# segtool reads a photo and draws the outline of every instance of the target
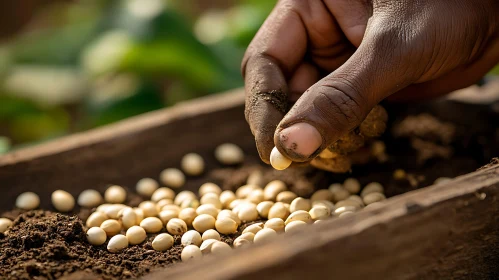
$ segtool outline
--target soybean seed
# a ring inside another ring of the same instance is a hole
[[[162,223],[166,225],[170,220],[174,218],[178,218],[179,212],[177,212],[174,210],[164,210],[159,213],[159,219],[160,219]],[[193,209],[191,208],[185,208],[188,209]]]
[[[341,201],[340,201],[335,204],[336,207],[339,208],[345,206],[353,206],[357,208],[357,209],[361,209],[363,207],[363,203],[358,203],[360,202],[356,200],[346,199]]]
[[[165,233],[161,233],[155,237],[151,244],[154,250],[159,251],[165,251],[169,249],[173,246],[174,242],[174,238],[169,234]]]
[[[101,228],[99,227],[92,227],[86,232],[87,240],[90,244],[95,246],[99,246],[105,243],[107,238],[106,232]]]
[[[89,228],[94,227],[100,227],[103,222],[108,219],[108,217],[105,213],[99,212],[93,212],[88,218],[86,222],[86,226]]]
[[[158,215],[158,211],[157,207],[155,203],[150,201],[143,201],[145,202],[141,202],[138,207],[142,209],[144,214],[144,217],[154,217]]]
[[[164,206],[169,205],[173,205],[173,200],[169,199],[163,199],[161,200],[156,203],[156,207],[159,213],[161,211]]]
[[[104,196],[105,201],[109,203],[124,203],[126,199],[127,195],[126,191],[123,187],[115,185],[111,186],[105,191]]]
[[[335,209],[335,205],[332,202],[328,201],[314,201],[316,202],[312,202],[312,207],[319,206],[327,207],[328,208],[332,211]]]
[[[151,178],[144,178],[140,180],[139,180],[136,185],[136,190],[138,194],[148,198],[152,196],[154,192],[158,189],[159,185],[157,181]]]
[[[103,200],[103,198],[101,194],[97,191],[92,189],[82,191],[78,197],[77,202],[81,207],[92,208],[97,206],[101,204]]]
[[[198,259],[202,257],[202,254],[200,248],[194,245],[188,245],[182,250],[181,257],[182,261],[185,262],[195,259]]]
[[[251,233],[255,234],[264,228],[264,224],[260,222],[258,223],[256,223],[249,226],[244,229],[243,234],[247,233]]]
[[[200,246],[202,242],[203,241],[201,236],[200,233],[194,230],[190,230],[183,234],[181,239],[181,243],[183,246],[192,245]]]
[[[351,200],[357,201],[361,206],[364,206],[364,204],[363,200],[360,196],[356,195],[352,195],[350,196],[346,199]]]
[[[209,182],[207,182],[200,186],[199,190],[198,192],[200,197],[202,197],[208,193],[214,193],[218,195],[219,197],[222,192],[221,188],[216,184]]]
[[[344,212],[354,212],[358,210],[358,208],[354,206],[342,206],[344,207],[340,207],[334,210],[334,214],[335,216],[339,216]]]
[[[181,205],[184,200],[186,200],[191,199],[189,200],[197,199],[196,195],[193,192],[189,191],[181,191],[175,196],[174,203],[176,205]]]
[[[333,193],[327,189],[320,189],[322,190],[318,190],[311,196],[311,200],[314,201],[323,200],[332,201],[334,197]]]
[[[197,176],[203,173],[205,165],[203,158],[198,154],[194,153],[190,153],[185,155],[184,156],[181,160],[181,167],[184,172],[189,175],[193,176]]]
[[[234,144],[230,143],[224,143],[226,144],[219,145],[215,150],[215,158],[221,163],[227,165],[233,165],[242,163],[244,160],[244,153],[241,148]]]
[[[237,232],[238,225],[237,224],[235,221],[228,217],[220,217],[222,218],[216,220],[215,225],[217,231],[223,234],[232,234]]]
[[[317,220],[323,220],[329,218],[331,214],[331,210],[329,208],[322,206],[314,206],[309,212],[310,215],[312,219]]]
[[[32,210],[37,208],[40,204],[40,200],[39,196],[35,193],[31,192],[24,192],[17,197],[16,202],[16,207],[25,210]]]
[[[117,235],[121,230],[121,225],[118,221],[114,220],[105,220],[99,227],[105,231],[107,236],[110,237]]]
[[[236,200],[236,195],[231,191],[226,190],[228,191],[223,191],[220,195],[219,199],[223,206],[223,207],[228,208],[232,201]]]
[[[274,230],[277,232],[283,232],[285,227],[285,223],[282,219],[278,218],[272,218],[274,219],[269,219],[269,220],[265,222],[264,228],[269,228]]]
[[[200,203],[203,205],[206,204],[210,204],[214,206],[214,207],[218,209],[222,209],[223,206],[222,203],[221,203],[218,195],[214,193],[208,193],[201,197]]]
[[[273,202],[269,201],[262,201],[264,202],[260,202],[257,206],[257,210],[260,217],[264,218],[268,218],[268,216],[270,209],[274,204]]]
[[[163,224],[161,220],[159,218],[155,217],[148,217],[146,218],[140,222],[140,226],[148,233],[155,233],[159,232],[163,228]]]
[[[202,254],[207,254],[211,253],[211,249],[213,244],[214,244],[219,241],[214,239],[213,239],[210,239],[203,241],[200,247]]]
[[[299,197],[297,197],[291,202],[289,210],[291,211],[289,212],[294,212],[300,210],[308,211],[311,209],[312,205],[311,201],[310,200]]]
[[[218,242],[213,243],[211,247],[211,253],[214,254],[218,254],[228,252],[230,252],[232,249],[229,245],[223,242],[218,241]]]
[[[192,223],[197,216],[196,210],[193,208],[183,208],[178,214],[178,218],[182,219],[187,225],[189,227],[193,226],[192,225]]]
[[[220,241],[221,238],[219,233],[216,230],[210,229],[206,231],[202,234],[202,240],[204,241],[210,239],[214,239]]]
[[[283,170],[287,168],[291,165],[292,161],[280,153],[280,151],[276,148],[278,147],[274,147],[271,152],[270,159],[271,164],[274,169],[279,170]]]
[[[167,223],[166,227],[168,232],[173,235],[180,235],[184,234],[187,230],[187,224],[182,220],[177,218],[173,218]]]
[[[348,178],[344,181],[343,185],[346,190],[352,194],[356,194],[360,191],[361,187],[360,183],[357,179],[353,178]]]
[[[104,212],[109,218],[114,219],[118,219],[118,216],[123,209],[129,207],[123,204],[113,204],[111,205],[110,205],[104,209]]]
[[[214,229],[215,227],[215,223],[216,221],[214,217],[208,214],[201,214],[195,218],[192,224],[194,228],[195,229],[200,232],[203,233],[208,230],[210,229]]]
[[[264,228],[256,233],[254,239],[254,243],[260,243],[265,242],[274,238],[277,236],[277,232],[272,229],[268,228]]]
[[[161,182],[168,187],[174,188],[178,188],[182,187],[185,183],[185,177],[183,173],[179,169],[173,168],[169,168],[164,170],[163,170],[160,175]]]
[[[307,223],[311,223],[312,221],[312,219],[310,215],[307,211],[302,210],[298,210],[298,211],[291,213],[285,222],[286,225],[294,221],[302,221]]]
[[[75,200],[73,196],[69,193],[65,191],[61,190],[58,190],[53,192],[51,198],[53,207],[60,212],[67,212],[72,211],[75,205]]]
[[[216,218],[218,214],[219,210],[214,206],[210,204],[200,205],[196,210],[196,212],[198,215],[205,214],[211,215],[212,217]]]
[[[373,192],[375,193],[370,193],[364,196],[363,200],[366,205],[367,205],[384,200],[386,199],[385,195],[381,193]]]
[[[383,187],[380,183],[376,182],[372,182],[370,183],[364,187],[364,188],[361,192],[361,197],[363,197],[370,193],[376,192],[381,193],[385,192]]]
[[[128,240],[126,237],[126,236],[120,234],[114,236],[110,239],[108,244],[107,247],[108,251],[114,253],[122,250],[128,247]]]
[[[236,194],[235,192],[237,198],[242,199],[246,198],[253,190],[261,188],[259,186],[255,185],[243,185],[236,190]]]
[[[263,201],[264,199],[263,190],[261,189],[256,189],[252,191],[251,191],[246,198],[249,201],[253,203],[257,204]]]
[[[220,219],[224,217],[227,217],[235,221],[238,226],[241,224],[241,220],[239,219],[238,215],[233,212],[233,211],[225,209],[225,210],[220,211],[218,215],[217,214],[217,219]]]
[[[144,242],[147,237],[146,231],[141,227],[139,226],[131,226],[126,232],[126,236],[128,240],[128,242],[132,245],[136,245],[141,243]]]
[[[245,233],[244,233],[240,236],[234,240],[233,245],[236,248],[251,244],[252,244],[255,236],[255,234],[251,232],[247,232]]]
[[[290,204],[297,196],[296,194],[290,191],[282,191],[284,192],[280,192],[276,197],[277,202],[280,202]]]
[[[339,184],[332,184],[329,188],[329,190],[332,194],[333,192],[333,202],[337,202],[343,200],[344,200],[350,196],[350,192],[349,192],[343,187]]]
[[[263,174],[261,170],[253,170],[248,177],[246,182],[250,185],[254,185],[263,186]]]
[[[264,191],[264,199],[267,200],[271,201],[275,201],[278,194],[282,192],[287,190],[286,184],[283,182],[279,180],[275,180],[270,182],[265,186]]]
[[[12,221],[6,218],[0,218],[0,233],[5,233],[12,224]]]
[[[122,224],[125,229],[128,229],[139,224],[138,222],[137,224],[137,215],[135,211],[131,208],[129,207],[125,207],[127,208],[122,209],[118,216],[118,217]]]
[[[157,202],[163,199],[169,199],[173,200],[175,197],[175,192],[171,189],[166,187],[162,187],[160,188],[159,188],[155,191],[154,192],[151,197],[151,201],[156,202]]]
[[[254,221],[257,219],[258,219],[258,212],[255,205],[253,204],[246,204],[242,205],[240,210],[239,211],[238,216],[241,221],[245,222],[249,222]]]
[[[170,205],[166,205],[162,207],[160,212],[163,211],[170,210],[174,211],[178,213],[182,210],[179,206],[175,205],[174,205],[168,204]]]
[[[269,219],[276,218],[280,218],[284,220],[288,217],[290,213],[288,209],[283,203],[277,202],[270,208],[268,216]]]
[[[136,223],[138,226],[140,223],[144,218],[144,214],[142,209],[138,208],[133,208],[133,209],[135,213],[137,218]]]
[[[299,229],[304,227],[308,224],[306,222],[302,221],[293,221],[289,223],[288,223],[285,228],[285,232],[293,232],[299,230]]]

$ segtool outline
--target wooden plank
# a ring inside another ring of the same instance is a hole
[[[261,279],[479,279],[499,279],[499,164],[458,178],[445,184],[433,186],[398,196],[386,201],[380,207],[364,210],[348,218],[332,220],[280,238],[269,243],[254,246],[226,256],[210,256],[196,263],[183,264],[168,270],[158,271],[147,276],[143,279]]]

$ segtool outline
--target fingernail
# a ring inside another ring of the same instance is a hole
[[[315,152],[322,144],[322,139],[321,135],[316,128],[311,125],[307,123],[298,123],[284,129],[280,132],[279,139],[282,147],[295,154],[302,157],[307,158]]]

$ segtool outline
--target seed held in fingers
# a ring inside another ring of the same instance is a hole
[[[274,169],[279,170],[283,170],[287,168],[291,165],[292,161],[280,153],[276,146],[274,147],[271,152],[270,159],[271,164]]]

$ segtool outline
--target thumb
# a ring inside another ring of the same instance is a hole
[[[378,28],[370,26],[366,31],[363,41],[355,53],[341,67],[312,86],[304,93],[278,125],[274,137],[274,141],[279,151],[297,163],[310,160],[345,134],[360,125],[367,115],[379,101],[411,83],[413,74],[400,66],[412,64],[405,61],[407,52],[396,42],[398,32],[392,28]],[[368,32],[373,29],[377,32]]]

